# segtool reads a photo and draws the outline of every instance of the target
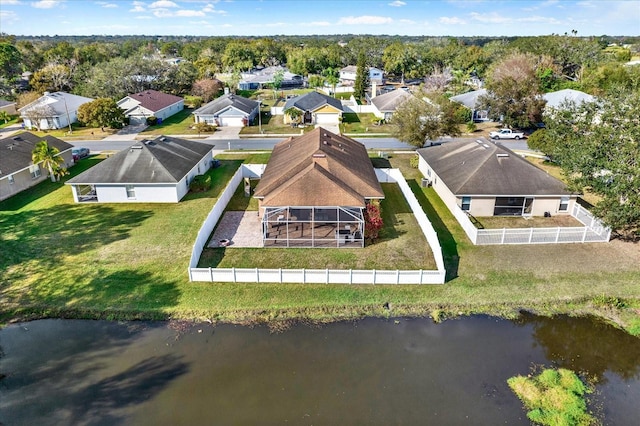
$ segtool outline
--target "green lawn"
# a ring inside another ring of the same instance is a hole
[[[47,135],[66,140],[75,139],[97,139],[95,140],[102,139],[118,132],[119,129],[103,128],[97,128],[81,126],[79,123],[72,123],[72,130],[71,134],[68,127],[61,129],[45,130],[47,131],[26,130],[39,136],[43,136]]]
[[[0,300],[0,319],[58,316],[116,318],[172,318],[235,321],[268,321],[298,318],[322,321],[366,316],[432,315],[437,318],[456,313],[481,313],[513,315],[521,309],[550,314],[564,312],[575,314],[594,313],[640,331],[640,266],[640,246],[617,241],[607,244],[572,244],[521,246],[473,246],[432,188],[420,188],[420,173],[408,166],[410,155],[393,155],[389,160],[392,166],[401,168],[438,234],[447,268],[447,284],[432,286],[349,286],[339,285],[194,283],[188,282],[187,267],[195,236],[221,190],[242,160],[238,157],[225,157],[220,167],[211,171],[214,185],[210,191],[187,197],[178,204],[73,204],[70,187],[48,181],[0,203]],[[100,160],[92,156],[71,169],[71,177]]]
[[[353,113],[343,113],[343,121],[340,126],[342,133],[352,134],[363,133],[361,134],[372,133],[386,133],[390,134],[392,131],[392,126],[388,124],[378,124],[379,120],[374,114],[370,113],[357,114]]]
[[[314,126],[312,125],[301,128],[293,127],[289,124],[284,124],[284,115],[272,115],[263,110],[262,115],[262,121],[261,125],[262,133],[267,135],[270,134],[302,134],[313,130]],[[240,133],[241,135],[260,134],[260,127],[257,122],[252,125],[243,127]]]
[[[163,120],[161,124],[150,126],[141,133],[141,135],[173,135],[192,134],[196,135],[198,134],[197,130],[191,128],[194,124],[194,120],[192,115],[193,109],[189,108],[186,108],[181,111]]]
[[[6,123],[2,120],[0,120],[0,129],[3,128],[10,126],[14,124],[18,123],[19,117],[21,116],[17,115],[10,115],[11,119],[6,122]]]

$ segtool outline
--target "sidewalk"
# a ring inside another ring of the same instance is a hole
[[[6,138],[11,136],[17,132],[23,130],[21,124],[14,124],[1,129],[0,130],[0,138]]]

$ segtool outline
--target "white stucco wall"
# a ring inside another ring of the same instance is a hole
[[[135,198],[127,198],[126,184],[114,184],[112,185],[95,185],[98,202],[103,203],[138,203],[145,202],[149,203],[158,202],[178,202],[177,190],[175,184],[159,185],[154,185],[134,184],[135,192]]]

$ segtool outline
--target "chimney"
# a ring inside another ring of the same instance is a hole
[[[375,81],[373,82],[372,83],[372,88],[371,99],[374,99],[377,95],[377,85]]]

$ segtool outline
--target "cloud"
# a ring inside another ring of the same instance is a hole
[[[149,5],[149,8],[153,9],[164,8],[174,8],[179,6],[175,3],[171,1],[167,0],[159,0]]]
[[[144,12],[147,10],[144,8],[145,4],[143,2],[139,1],[133,1],[133,8],[128,11],[132,12],[136,12],[136,13],[140,12]]]
[[[114,3],[110,3],[102,1],[99,1],[95,3],[105,8],[117,8],[118,6],[118,5]]]
[[[506,16],[500,15],[495,12],[482,14],[475,12],[471,12],[470,16],[472,20],[484,23],[496,24],[511,23],[515,22],[514,18],[510,16]]]
[[[0,5],[16,5],[20,4],[20,1],[18,0],[0,0]]]
[[[325,27],[333,25],[330,22],[326,21],[314,21],[312,22],[300,23],[300,26],[304,26],[306,27],[310,26],[317,27]]]
[[[406,5],[406,2],[400,0],[396,0],[388,4],[389,6],[396,7],[401,7]]]
[[[43,9],[50,9],[55,7],[62,3],[62,1],[50,0],[43,0],[31,3],[32,6],[36,8]]]
[[[18,15],[15,12],[11,11],[4,11],[0,10],[0,22],[6,25],[12,23],[19,21]]]
[[[365,15],[363,16],[359,16],[357,17],[351,16],[340,18],[338,24],[357,25],[375,25],[388,24],[393,22],[393,18],[378,16]]]
[[[458,17],[439,17],[439,22],[446,25],[461,25],[466,24],[466,20],[463,19]]]
[[[183,9],[175,11],[171,11],[167,9],[156,9],[152,11],[154,15],[159,18],[176,17],[202,17],[206,16],[205,12],[192,10]]]
[[[596,8],[596,4],[592,1],[580,1],[576,3],[576,5],[584,8],[588,8],[591,9]]]

